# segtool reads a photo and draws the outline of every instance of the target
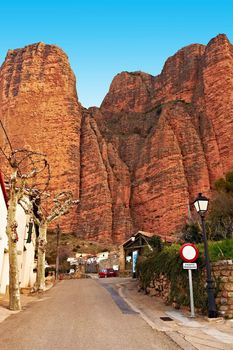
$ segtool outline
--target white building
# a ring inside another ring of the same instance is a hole
[[[96,254],[97,259],[96,260],[98,264],[100,261],[108,259],[109,255],[109,252],[107,251],[103,252],[101,252]]]
[[[35,245],[35,234],[34,225],[30,221],[30,217],[26,214],[19,204],[16,211],[16,219],[18,226],[17,228],[18,240],[17,244],[18,258],[19,280],[21,288],[26,287],[31,287],[34,285],[36,276],[33,272],[34,265]],[[7,216],[7,196],[2,175],[0,174],[0,294],[5,294],[7,287],[9,284],[9,265],[8,242],[8,238],[6,234]]]
[[[8,239],[6,234],[7,214],[7,200],[5,188],[4,184],[3,179],[0,172],[0,294],[5,294],[6,289],[6,285],[9,284],[9,257],[7,252],[8,246]]]

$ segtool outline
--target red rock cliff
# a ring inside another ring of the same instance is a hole
[[[10,51],[1,69],[0,88],[0,115],[17,145],[32,145],[35,150],[47,151],[53,172],[53,189],[70,188],[81,200],[77,215],[74,211],[69,228],[79,235],[92,239],[120,242],[128,238],[137,229],[158,233],[164,236],[174,234],[184,223],[188,215],[188,205],[200,191],[210,196],[215,180],[233,168],[233,85],[233,48],[225,35],[219,35],[205,46],[196,44],[183,48],[167,60],[160,75],[155,77],[141,72],[122,72],[115,77],[100,108],[80,109],[76,94],[74,77],[64,53],[56,47],[42,44],[32,45],[20,50]]]
[[[79,198],[80,164],[80,134],[81,110],[77,100],[75,76],[71,70],[67,57],[63,51],[55,46],[39,43],[20,49],[8,51],[5,61],[1,67],[0,78],[0,117],[8,132],[14,148],[30,148],[34,151],[46,153],[51,167],[51,178],[50,189],[54,192],[71,190],[76,198]],[[77,222],[77,214],[73,210],[71,215],[60,221],[65,231],[75,229]]]
[[[184,223],[188,213],[188,204],[194,199],[198,192],[203,192],[209,196],[215,180],[228,171],[233,169],[233,124],[233,97],[232,93],[233,75],[233,48],[225,35],[220,35],[210,41],[207,46],[194,44],[184,48],[168,59],[160,75],[155,77],[139,72],[134,73],[124,72],[116,76],[111,84],[110,89],[100,108],[103,117],[96,117],[97,122],[103,132],[118,150],[121,157],[127,165],[130,171],[131,181],[131,214],[134,229],[156,232],[165,236],[169,233],[174,232]]]

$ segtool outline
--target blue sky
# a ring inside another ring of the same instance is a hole
[[[83,106],[99,106],[107,92],[114,76],[121,71],[133,71],[140,70],[155,75],[159,74],[167,58],[183,47],[192,43],[207,44],[210,39],[220,33],[225,33],[233,43],[233,2],[225,0],[219,1],[179,0],[175,1],[137,0],[78,0],[74,1],[66,0],[17,1],[11,0],[0,4],[0,65],[4,60],[8,49],[20,48],[26,45],[41,41],[48,44],[55,44],[62,48],[67,54],[77,79],[77,87],[79,99]]]

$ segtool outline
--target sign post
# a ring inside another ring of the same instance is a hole
[[[198,250],[193,244],[189,243],[182,245],[179,251],[181,259],[184,261],[183,265],[183,269],[188,269],[189,284],[190,298],[191,317],[195,317],[194,301],[193,292],[192,273],[192,269],[197,269],[197,264],[193,262],[198,258]]]

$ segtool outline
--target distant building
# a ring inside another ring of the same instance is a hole
[[[99,254],[103,254],[99,256],[101,257],[97,257],[98,267],[99,270],[101,270],[105,268],[112,268],[117,271],[119,270],[119,257],[118,252],[114,251],[110,252],[104,252]]]
[[[96,258],[97,262],[98,264],[101,260],[105,260],[108,259],[109,255],[109,252],[107,251],[103,252],[101,252],[96,254],[97,260]]]

